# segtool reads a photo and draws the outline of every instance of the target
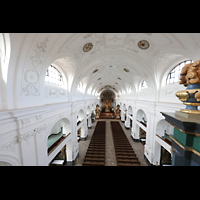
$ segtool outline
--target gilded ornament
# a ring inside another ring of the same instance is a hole
[[[125,68],[124,69],[125,72],[129,72],[129,69]]]
[[[146,40],[142,40],[138,42],[138,47],[144,50],[148,49],[150,45],[148,41]]]
[[[96,69],[92,72],[95,73],[99,70],[97,69]]]
[[[179,84],[183,84],[186,88],[187,86],[186,90],[183,90],[176,93],[176,95],[186,106],[186,108],[181,110],[181,112],[193,114],[200,114],[200,110],[198,110],[198,106],[200,106],[200,60],[198,60],[193,63],[186,64],[182,69],[180,75],[180,79]]]
[[[83,47],[83,51],[85,52],[89,52],[93,47],[93,44],[91,43],[86,43]]]

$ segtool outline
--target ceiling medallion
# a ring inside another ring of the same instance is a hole
[[[126,72],[130,72],[129,71],[127,68],[124,68],[125,73]]]
[[[97,69],[92,72],[95,73],[99,70]]]
[[[83,51],[86,52],[90,51],[93,47],[93,44],[91,43],[86,43],[83,47]]]
[[[142,40],[138,42],[138,47],[144,50],[148,49],[150,45],[148,41],[144,40]]]
[[[122,80],[120,79],[122,78],[118,77],[119,80]]]

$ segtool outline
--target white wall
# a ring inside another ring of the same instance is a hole
[[[0,157],[0,164],[5,162],[14,165],[30,165],[35,166],[44,165],[42,166],[48,165],[51,160],[56,155],[52,154],[50,158],[47,154],[47,141],[49,134],[51,134],[52,129],[57,122],[62,119],[67,119],[70,123],[71,133],[65,141],[67,145],[68,153],[71,152],[68,156],[69,161],[73,161],[77,156],[79,152],[79,146],[77,142],[77,116],[79,109],[83,109],[86,114],[88,105],[96,104],[95,101],[91,101],[87,101],[68,103],[62,103],[42,106],[38,107],[22,109],[15,110],[2,112],[0,114]],[[87,134],[87,120],[83,120],[82,124],[85,128]],[[63,146],[66,144],[61,144]],[[60,144],[59,147],[61,149]]]

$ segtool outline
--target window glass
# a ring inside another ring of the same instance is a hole
[[[46,82],[58,85],[63,86],[63,81],[61,73],[57,70],[54,66],[50,65],[47,70],[46,72],[45,81]]]
[[[192,60],[187,60],[185,61],[180,63],[171,70],[167,77],[166,84],[169,84],[179,82],[180,73],[183,67],[187,64],[193,62]]]
[[[145,89],[148,88],[146,81],[143,81],[141,84],[141,89]]]

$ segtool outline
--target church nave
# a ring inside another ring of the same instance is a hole
[[[94,130],[98,121],[106,121],[105,148],[105,166],[117,166],[116,152],[111,129],[111,120],[119,122],[133,150],[132,161],[137,157],[141,166],[200,166],[200,37],[200,33],[74,33],[0,33],[0,160],[0,166],[81,166],[92,138]],[[126,161],[128,157],[123,156],[123,151],[129,152],[124,148],[120,155]],[[89,151],[95,151],[94,144]],[[93,160],[91,155],[88,160]]]
[[[117,166],[117,162],[116,158],[114,145],[111,127],[111,123],[109,122],[114,121],[119,122],[127,138],[137,157],[139,162],[140,162],[140,166],[148,166],[148,165],[144,158],[144,146],[139,142],[135,142],[132,140],[130,130],[127,130],[124,125],[120,120],[114,119],[99,119],[94,122],[93,125],[92,129],[89,129],[88,132],[88,136],[86,141],[80,141],[79,144],[79,155],[77,159],[76,164],[73,166],[82,166],[87,150],[94,132],[96,125],[98,121],[105,121],[106,123],[106,134],[105,145],[106,143],[105,152],[105,166]]]

